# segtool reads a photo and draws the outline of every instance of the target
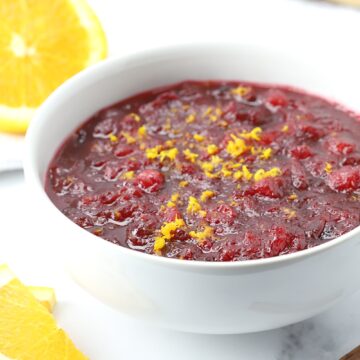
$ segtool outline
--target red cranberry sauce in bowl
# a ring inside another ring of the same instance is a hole
[[[248,83],[211,81],[203,82],[188,81],[136,95],[98,112],[67,139],[52,161],[47,173],[46,192],[57,207],[76,224],[110,242],[139,251],[164,257],[208,261],[233,261],[265,258],[291,253],[318,245],[335,238],[360,225],[360,149],[357,143],[360,138],[360,123],[356,117],[324,99],[284,87],[267,86]]]

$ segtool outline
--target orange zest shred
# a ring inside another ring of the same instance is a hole
[[[203,231],[190,231],[189,234],[192,237],[201,242],[202,241],[209,238],[213,236],[214,231],[212,230],[214,229],[209,226],[205,226]]]
[[[193,163],[195,162],[199,155],[195,153],[194,153],[189,149],[185,149],[183,152],[184,156],[185,154],[185,159]]]
[[[209,155],[213,155],[217,153],[219,151],[218,146],[214,144],[211,144],[207,146],[207,152]]]
[[[226,147],[226,149],[227,153],[231,155],[234,159],[235,158],[245,153],[248,149],[248,147],[243,139],[237,137],[233,134],[229,135],[231,136],[232,140],[229,141]]]
[[[264,150],[260,147],[251,146],[250,149],[252,155],[257,155],[263,151]]]
[[[134,178],[134,171],[129,171],[125,172],[122,176],[123,180],[124,179],[130,180]]]
[[[202,210],[202,208],[200,204],[196,198],[192,196],[190,196],[188,200],[187,212],[191,214],[198,214],[202,217],[206,216],[206,212]]]
[[[167,118],[165,124],[163,125],[163,129],[167,131],[171,130],[171,119],[169,118]]]
[[[202,135],[198,134],[194,134],[193,136],[194,140],[198,141],[196,142],[200,142],[204,141],[205,137]]]
[[[136,140],[133,136],[128,133],[123,131],[122,133],[121,131],[121,135],[126,139],[127,144],[132,144],[136,142]]]
[[[161,237],[156,237],[155,240],[154,244],[153,248],[154,246],[154,251],[156,252],[160,251],[163,247],[165,247],[166,242],[165,238],[160,236]]]
[[[282,209],[285,214],[286,214],[288,219],[291,219],[295,217],[296,215],[296,211],[292,209],[286,208],[284,208]]]
[[[226,167],[225,163],[222,167],[221,172],[220,170],[221,174],[225,177],[229,177],[232,176],[232,171],[226,168]]]
[[[249,170],[246,165],[243,165],[241,170],[238,170],[233,173],[233,177],[235,180],[246,179],[244,180],[249,180],[253,179],[256,182],[269,177],[275,177],[281,175],[281,171],[278,167],[274,167],[269,170],[259,169],[253,174]]]
[[[156,159],[159,155],[161,151],[162,147],[161,145],[158,145],[152,148],[149,148],[145,150],[146,157],[149,159]]]
[[[109,137],[110,142],[115,143],[118,141],[118,138],[115,134],[111,133],[110,132]]]
[[[201,164],[201,168],[206,172],[213,172],[214,170],[214,165],[210,162],[204,162]]]
[[[130,113],[129,116],[133,118],[136,122],[140,122],[141,120],[140,116],[138,114],[134,113]]]
[[[175,202],[179,200],[180,194],[178,193],[174,193],[173,195],[172,193],[171,200]]]
[[[234,88],[231,90],[231,94],[234,95],[243,96],[247,94],[252,90],[250,89],[252,88],[243,86],[239,86],[235,88]]]
[[[260,135],[262,133],[262,129],[259,127],[255,127],[249,132],[243,131],[239,136],[245,139],[257,141],[259,141],[261,140]]]
[[[267,148],[262,150],[260,155],[260,159],[265,160],[269,159],[272,155],[272,150],[271,148]]]
[[[185,122],[189,124],[189,123],[193,123],[196,119],[195,115],[193,114],[191,114],[186,117]]]
[[[160,160],[161,162],[165,160],[167,158],[172,161],[175,160],[176,157],[178,153],[178,149],[176,148],[172,148],[167,150],[162,150],[159,155]]]
[[[214,173],[215,168],[223,162],[223,159],[216,155],[213,155],[210,160],[211,161],[203,162],[200,165],[206,176],[212,179],[217,178],[223,173],[224,175],[224,171],[222,170]]]
[[[209,178],[212,179],[219,178],[220,176],[220,172],[213,173],[209,171],[204,171],[205,175]]]
[[[234,172],[233,177],[235,180],[240,180],[243,176],[243,172],[240,170],[238,170]]]
[[[280,175],[281,175],[281,171],[278,167],[274,167],[267,171],[263,169],[258,169],[254,175],[254,181],[256,182],[261,180],[265,178],[272,177],[276,177]]]
[[[159,158],[161,162],[167,159],[171,160],[171,161],[175,160],[176,157],[178,153],[178,149],[174,147],[166,150],[161,150],[164,148],[160,145],[158,145],[152,148],[149,148],[145,150],[145,154],[148,159],[154,159]]]
[[[170,201],[168,201],[167,206],[168,207],[175,207],[176,205],[176,203],[179,199],[180,195],[179,193],[175,193],[171,195]]]
[[[213,155],[212,157],[211,155],[211,163],[215,166],[217,166],[222,163],[223,160],[218,156],[217,155]]]
[[[282,127],[281,131],[283,132],[287,132],[289,130],[289,126],[286,124]]]
[[[200,197],[200,199],[203,203],[204,202],[211,198],[215,196],[215,192],[210,190],[207,190],[203,191]]]
[[[216,107],[215,110],[215,112],[217,116],[221,116],[223,112],[221,108],[220,107]]]
[[[214,109],[210,106],[204,111],[203,116],[207,116],[211,114],[213,110]]]
[[[247,180],[251,180],[251,179],[253,176],[251,172],[249,170],[246,165],[243,165],[242,168],[243,177]]]
[[[138,133],[139,137],[141,137],[141,138],[146,136],[147,132],[146,126],[144,125],[140,127],[139,126]]]
[[[328,172],[328,174],[332,172],[332,165],[328,162],[326,162],[325,165],[324,169],[327,174]]]
[[[175,234],[175,231],[180,228],[186,225],[183,219],[176,218],[174,221],[170,222],[165,222],[162,226],[160,230],[161,236],[155,238],[154,247],[154,251],[158,251],[162,249],[165,245],[167,240],[171,240]]]
[[[189,182],[185,180],[181,181],[179,183],[180,188],[181,187],[185,187],[189,185]]]

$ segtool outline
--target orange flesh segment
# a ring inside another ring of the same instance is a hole
[[[26,286],[17,279],[5,264],[0,267],[0,354],[11,359],[27,360],[28,359],[46,359],[59,360],[72,359],[76,360],[81,359],[87,359],[74,345],[64,332],[63,330],[59,329],[53,317],[45,307],[39,303]]]
[[[86,67],[95,63],[106,56],[107,48],[105,36],[99,22],[87,4],[85,0],[52,0],[51,2],[34,0],[3,0],[0,9],[0,56],[2,60],[0,66],[0,131],[24,132],[37,107],[42,103],[49,94],[68,78]]]

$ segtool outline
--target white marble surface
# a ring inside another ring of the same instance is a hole
[[[85,293],[72,282],[64,271],[56,253],[49,244],[49,237],[58,236],[44,214],[37,213],[37,203],[30,202],[21,172],[0,173],[0,261],[6,261],[26,283],[52,285],[56,290],[59,301],[55,313],[59,322],[70,334],[79,347],[94,360],[133,360],[146,359],[235,360],[272,360],[337,359],[360,343],[360,293],[315,318],[282,329],[256,334],[225,336],[198,335],[178,333],[149,327],[122,316]],[[121,54],[162,45],[199,41],[229,41],[263,42],[286,47],[302,56],[301,48],[305,42],[313,47],[314,51],[320,51],[324,48],[332,49],[339,65],[334,71],[341,71],[355,54],[359,54],[360,12],[310,0],[237,0],[207,1],[133,0],[129,1],[103,0],[89,0],[103,22],[109,41],[110,55]],[[22,139],[0,135],[0,161],[22,158]]]

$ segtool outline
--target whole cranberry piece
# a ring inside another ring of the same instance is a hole
[[[106,191],[100,195],[99,199],[101,203],[102,204],[107,205],[111,204],[117,200],[119,198],[120,194],[119,192],[113,191]]]
[[[141,163],[139,161],[132,159],[130,159],[125,162],[124,167],[127,171],[134,171],[138,170],[141,166]]]
[[[360,166],[346,166],[334,171],[328,175],[327,183],[330,188],[336,191],[345,192],[352,192],[360,189]]]
[[[308,123],[299,123],[298,128],[297,135],[301,138],[307,139],[315,141],[319,140],[320,138],[324,136],[324,132],[322,128],[320,128],[320,126],[311,125]]]
[[[356,148],[355,144],[348,140],[336,138],[332,138],[328,141],[327,145],[329,150],[333,153],[339,155],[346,155],[350,154],[354,152]]]
[[[274,256],[278,255],[288,247],[290,247],[294,238],[295,238],[294,234],[290,233],[284,228],[280,226],[275,226],[271,229],[270,233],[271,237],[270,244],[270,256]]]
[[[126,220],[132,217],[137,208],[137,206],[133,204],[127,204],[127,205],[117,208],[112,214],[112,216],[113,220],[121,222]]]
[[[260,251],[261,251],[262,244],[261,242],[261,238],[253,232],[251,231],[246,231],[244,236],[243,243],[244,250],[248,257],[255,256]]]
[[[184,250],[180,256],[182,259],[187,260],[193,260],[194,258],[194,254],[192,250],[193,249],[188,248]]]
[[[234,249],[230,248],[222,248],[220,254],[220,261],[228,262],[229,261],[233,261],[236,255]]]
[[[253,196],[256,195],[271,198],[280,198],[283,196],[283,192],[282,188],[283,186],[283,182],[281,178],[266,178],[261,180],[256,183],[251,187],[245,191],[245,195],[249,195]]]
[[[206,215],[206,219],[210,224],[214,225],[218,225],[222,224],[231,225],[233,224],[237,214],[235,210],[230,206],[226,204],[221,204],[215,208],[211,209]]]
[[[141,198],[143,194],[142,190],[132,184],[127,184],[127,185],[121,188],[120,192],[121,196],[124,201],[128,201],[135,198]]]
[[[157,170],[147,169],[138,174],[137,178],[136,176],[136,181],[139,187],[143,190],[150,193],[160,190],[163,185],[165,180],[163,174]]]
[[[354,166],[356,165],[360,165],[360,156],[359,154],[355,154],[346,157],[341,161],[341,165],[346,166],[346,165],[350,165]]]
[[[261,134],[261,138],[260,143],[264,145],[269,145],[275,141],[279,136],[280,135],[279,131],[273,130],[275,131],[267,131]]]
[[[142,214],[137,220],[136,222],[132,223],[129,227],[129,228],[128,232],[132,234],[133,237],[141,238],[145,238],[154,235],[154,232],[158,225],[158,220],[153,216],[149,214]]]
[[[313,156],[313,154],[311,150],[307,145],[303,144],[295,147],[290,150],[290,153],[293,158],[300,160],[306,159],[307,158]]]
[[[174,231],[173,239],[176,241],[186,241],[190,239],[190,235],[185,231],[182,229],[178,229]]]
[[[288,99],[286,95],[282,91],[278,90],[273,90],[268,93],[265,102],[274,107],[284,107],[288,105]]]
[[[187,174],[191,175],[195,173],[196,171],[196,167],[192,164],[182,164],[181,166],[181,170],[180,170],[182,174]]]
[[[123,144],[118,144],[114,151],[115,156],[119,157],[123,157],[132,153],[133,151],[133,149],[132,148],[128,146]]]

